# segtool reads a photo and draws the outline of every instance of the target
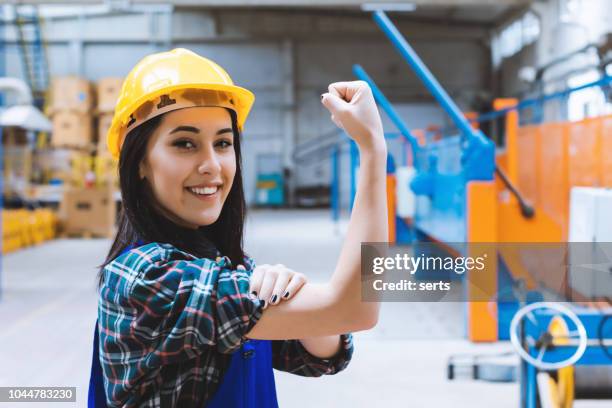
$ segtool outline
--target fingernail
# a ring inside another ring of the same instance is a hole
[[[246,270],[245,266],[241,265],[243,264],[238,264],[240,265],[237,265],[237,270]]]
[[[277,299],[278,299],[278,297],[275,293],[271,298],[271,299],[270,303],[273,304],[275,304]]]
[[[267,309],[266,308],[268,304],[267,301],[264,300],[263,307],[263,309]]]
[[[321,100],[325,99],[324,98],[324,94],[321,94]]]
[[[288,298],[290,293],[288,292],[290,291],[286,291],[284,295],[283,294],[283,298]]]
[[[257,290],[256,292],[255,290],[251,292],[251,295],[256,296],[257,296]]]

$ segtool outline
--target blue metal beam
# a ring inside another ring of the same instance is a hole
[[[521,101],[517,104],[508,108],[503,109],[482,114],[477,118],[469,120],[472,122],[485,122],[505,115],[509,112],[515,110],[520,110],[552,100],[565,97],[571,94],[571,93],[597,86],[603,87],[608,86],[612,83],[612,75],[606,75],[598,80],[575,87],[552,93],[533,98],[525,99]]]
[[[479,130],[473,128],[458,107],[446,92],[427,67],[386,15],[383,11],[375,11],[373,15],[374,20],[411,67],[415,73],[451,118],[467,142],[464,147],[462,156],[463,168],[463,174],[466,180],[493,180],[494,176],[495,162],[494,144]]]
[[[441,106],[449,115],[455,124],[465,136],[469,136],[473,135],[474,131],[469,122],[458,107],[450,97],[420,58],[383,11],[375,11],[373,14],[374,20],[411,67],[415,73],[436,99]]]

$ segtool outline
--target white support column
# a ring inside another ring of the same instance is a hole
[[[282,45],[282,59],[283,73],[282,77],[283,89],[283,143],[282,147],[283,167],[285,176],[289,175],[285,180],[285,186],[288,190],[286,195],[288,202],[286,203],[292,207],[295,203],[295,168],[292,155],[297,141],[296,126],[296,108],[295,85],[295,57],[293,40],[289,39],[284,39]]]

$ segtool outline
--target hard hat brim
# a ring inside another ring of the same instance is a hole
[[[130,115],[146,102],[157,98],[170,92],[188,89],[213,90],[225,92],[234,96],[237,102],[235,111],[237,116],[237,122],[239,130],[242,131],[245,122],[251,109],[255,99],[255,95],[247,89],[234,85],[202,83],[190,83],[165,87],[150,93],[144,95],[134,101],[119,112],[115,112],[112,122],[107,135],[107,145],[110,153],[116,160],[119,156],[119,153],[126,134],[127,123]]]

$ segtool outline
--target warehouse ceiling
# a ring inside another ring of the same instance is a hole
[[[352,13],[359,14],[366,10],[379,8],[397,12],[397,18],[408,20],[417,20],[423,22],[443,22],[472,23],[493,26],[509,18],[532,3],[545,0],[414,0],[410,1],[384,0],[175,0],[171,1],[153,0],[37,0],[11,0],[13,4],[78,5],[104,5],[114,9],[124,10],[136,5],[141,11],[147,4],[154,5],[170,4],[177,10],[202,9],[282,9],[295,12],[304,11],[315,13],[319,10],[324,13]]]

